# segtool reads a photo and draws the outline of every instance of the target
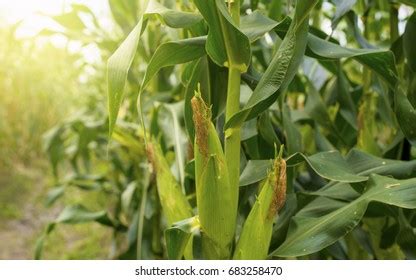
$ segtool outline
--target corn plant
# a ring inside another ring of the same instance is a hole
[[[255,0],[127,1],[136,10],[137,23],[107,61],[109,148],[120,141],[120,129],[128,127],[131,143],[126,152],[138,161],[140,173],[130,174],[128,181],[141,180],[135,176],[145,176],[129,209],[136,214],[127,221],[106,213],[64,213],[52,224],[93,220],[112,227],[118,233],[128,232],[130,243],[124,257],[186,259],[256,259],[279,258],[340,259],[416,258],[416,191],[415,130],[415,58],[412,48],[415,38],[415,1],[386,1]],[[123,196],[129,189],[127,182],[120,182],[119,193]]]

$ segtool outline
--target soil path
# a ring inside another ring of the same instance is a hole
[[[55,209],[46,209],[43,205],[42,201],[47,190],[47,183],[44,179],[49,177],[41,170],[37,169],[27,169],[20,168],[7,172],[4,170],[0,172],[0,259],[33,259],[33,247],[37,238],[42,231],[46,223],[51,220],[56,213]]]

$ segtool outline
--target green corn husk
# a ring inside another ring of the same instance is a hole
[[[176,222],[184,220],[193,216],[193,211],[186,197],[182,192],[180,186],[173,175],[158,143],[151,141],[147,147],[147,152],[148,158],[153,168],[156,178],[157,188],[160,202],[163,214],[167,221],[169,227]],[[192,240],[190,240],[184,253],[185,259],[192,259]]]
[[[211,111],[204,102],[198,92],[192,100],[193,118],[195,126],[195,141],[194,145],[195,163],[196,193],[198,212],[201,225],[203,254],[205,259],[229,259],[235,231],[237,211],[238,195],[238,189],[232,189],[230,184],[227,166],[223,150],[215,128],[211,121]]]
[[[273,224],[275,220],[275,217],[279,210],[284,206],[286,197],[286,163],[284,159],[282,159],[282,147],[279,154],[279,156],[274,160],[273,168],[269,173],[267,178],[263,184],[259,195],[245,222],[238,242],[233,257],[236,260],[259,260],[267,258],[270,243],[272,235]]]

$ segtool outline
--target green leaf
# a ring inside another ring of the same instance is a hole
[[[70,30],[80,32],[86,28],[86,27],[84,23],[81,19],[78,14],[74,9],[73,11],[54,16],[52,18],[58,23],[65,28]]]
[[[176,222],[192,217],[192,209],[185,195],[182,191],[181,187],[174,177],[159,145],[156,141],[152,140],[148,145],[148,156],[149,160],[152,164],[156,177],[157,188],[159,197],[163,212],[169,226]]]
[[[107,66],[107,75],[108,97],[109,128],[109,134],[111,135],[114,129],[120,106],[123,99],[125,85],[127,80],[127,75],[133,61],[137,49],[143,26],[143,19],[140,19],[139,23],[135,27],[128,36],[109,59]]]
[[[90,211],[83,206],[78,204],[75,205],[67,206],[60,214],[55,221],[55,223],[73,224],[86,223],[94,221],[98,222],[104,225],[110,226],[114,225],[108,215],[107,211],[102,211],[94,212]]]
[[[175,28],[187,28],[192,26],[196,24],[202,20],[202,18],[200,15],[188,12],[176,11],[168,8],[164,6],[158,2],[154,0],[150,0],[147,7],[146,11],[146,15],[150,16],[152,15],[157,17],[161,22],[170,27]]]
[[[180,260],[184,253],[185,249],[189,243],[189,241],[192,237],[192,235],[199,233],[200,227],[199,221],[197,216],[181,221],[175,223],[169,228],[165,232],[166,246],[168,258],[171,260]]]
[[[313,155],[309,156],[299,153],[294,154],[286,159],[288,167],[297,165],[305,161],[317,174],[326,179],[338,182],[362,182],[368,180],[368,177],[356,174],[356,172],[353,167],[355,163],[349,163],[348,160],[344,159],[338,151],[329,151],[327,152],[317,153]],[[262,180],[266,177],[267,170],[271,168],[271,160],[250,160],[240,176],[240,186],[243,186],[255,183]]]
[[[300,153],[295,154],[287,159],[288,166],[292,166],[302,162],[304,159],[308,164],[317,174],[326,179],[339,182],[361,182],[366,181],[369,177],[358,175],[356,175],[352,167],[341,155],[338,151],[331,151],[327,152],[318,153],[308,157]]]
[[[115,21],[123,30],[129,32],[131,28],[136,22],[139,9],[137,1],[125,0],[109,0],[108,2],[110,10]]]
[[[186,150],[188,144],[186,135],[181,126],[181,122],[183,118],[183,107],[184,104],[181,100],[181,102],[166,104],[162,104],[159,110],[158,119],[159,117],[159,125],[163,132],[164,138],[167,143],[169,147],[173,146],[175,151],[176,165],[179,175],[179,181],[182,187],[182,191],[185,192],[183,188],[184,187],[185,173],[184,168],[185,164]]]
[[[343,16],[349,11],[350,11],[357,1],[358,0],[332,0],[332,1],[336,7],[335,13],[333,18],[332,19],[332,24],[331,26],[333,30],[334,30]]]
[[[407,21],[405,31],[403,35],[403,48],[406,59],[409,66],[412,71],[412,72],[416,73],[416,53],[414,49],[416,34],[416,13],[413,13]]]
[[[416,209],[416,179],[398,180],[377,175],[371,175],[364,192],[361,196],[352,202],[347,204],[339,204],[341,207],[322,216],[316,215],[317,211],[308,209],[309,205],[307,206],[294,217],[291,222],[286,240],[272,255],[283,257],[292,257],[310,254],[318,251],[334,243],[339,239],[355,228],[363,217],[369,203],[375,201],[404,208],[412,209]],[[327,203],[319,203],[328,210],[332,210],[335,202],[326,199]],[[310,203],[311,207],[315,207],[318,205]],[[327,207],[329,202],[332,207]]]
[[[57,200],[64,195],[66,188],[66,187],[64,184],[63,186],[59,186],[55,187],[50,191],[48,192],[47,197],[45,202],[46,206],[50,206]]]
[[[349,88],[350,87],[349,82],[346,76],[340,66],[337,73],[337,77],[335,89],[337,93],[337,98],[340,104],[340,113],[343,118],[356,130],[358,129],[357,124],[357,109],[352,98]]]
[[[270,3],[268,16],[273,19],[275,20],[279,20],[281,17],[284,10],[283,8],[285,4],[282,0],[271,0]]]
[[[267,173],[269,169],[270,169],[272,165],[272,161],[270,160],[249,160],[240,177],[239,182],[240,187],[241,186],[245,186],[256,183],[262,180],[267,177]]]
[[[196,6],[209,26],[209,30],[206,47],[206,50],[208,54],[215,63],[221,66],[232,67],[240,70],[240,72],[245,72],[250,62],[251,57],[250,42],[246,35],[234,24],[226,6],[225,1],[221,0],[193,0]]]
[[[284,39],[265,72],[243,109],[233,116],[225,125],[225,129],[241,126],[244,121],[254,118],[269,107],[277,98],[280,92],[284,91],[291,81],[297,72],[305,51],[307,41],[309,13],[318,1],[314,0],[312,1],[297,1],[296,9],[294,18]]]
[[[187,77],[186,83],[185,90],[184,120],[189,139],[194,140],[195,136],[195,132],[191,102],[191,101],[194,96],[195,92],[197,89],[198,85],[202,79],[202,77],[205,72],[207,67],[206,60],[201,58],[193,63],[188,64],[189,69],[189,77]]]
[[[284,129],[285,137],[287,145],[287,149],[289,154],[293,154],[302,151],[302,136],[295,124],[292,120],[291,116],[291,112],[287,104],[284,104],[282,110],[282,121]]]
[[[297,216],[302,217],[308,217],[306,218],[313,217],[318,218],[325,215],[335,211],[338,209],[343,207],[349,203],[325,197],[318,197],[304,207],[297,214]]]
[[[416,160],[410,161],[405,161],[386,159],[374,156],[357,149],[352,149],[346,157],[347,164],[352,170],[354,174],[361,176],[368,176],[371,174],[375,174],[387,176],[391,176],[397,179],[403,179],[410,178],[416,175]],[[314,195],[323,196],[336,199],[347,200],[351,200],[351,198],[355,198],[357,193],[349,184],[337,182],[330,182],[318,191],[309,193],[307,194]]]
[[[412,145],[415,146],[416,144],[416,129],[415,125],[416,121],[416,110],[411,103],[405,94],[399,89],[395,92],[395,111],[398,122],[403,133]]]
[[[395,64],[394,56],[392,52],[388,50],[370,49],[354,49],[346,48],[313,35],[308,35],[308,46],[313,53],[319,57],[324,58],[336,59],[347,58],[352,58],[356,60],[360,63],[368,67],[376,73],[383,79],[385,80],[392,89],[395,89],[398,81],[397,70]]]
[[[114,227],[116,229],[125,229],[123,226],[117,225],[113,222],[106,211],[102,211],[94,212],[90,211],[82,205],[76,204],[65,207],[58,217],[52,223],[48,224],[44,232],[41,236],[37,241],[35,247],[35,259],[40,259],[42,255],[43,249],[44,244],[49,234],[53,232],[57,225],[61,223],[66,224],[76,224],[92,222],[97,222],[103,225],[108,226]]]
[[[364,152],[357,149],[352,149],[346,157],[347,164],[351,167],[355,174],[363,176],[367,176],[373,173],[388,176],[392,176],[397,179],[409,178],[416,175],[416,160],[410,161],[405,161],[386,159],[374,156]]]
[[[349,183],[337,182],[336,183],[332,182],[331,182],[324,187],[317,191],[313,192],[303,192],[304,194],[323,197],[340,200],[343,201],[351,201],[359,197],[360,193],[357,192]]]
[[[149,17],[157,15],[157,17],[162,19],[169,27],[178,28],[188,27],[191,23],[195,23],[199,21],[198,16],[190,13],[181,12],[170,10],[162,6],[155,1],[151,0],[148,5],[145,12],[140,19],[138,23],[123,42],[108,60],[107,69],[108,102],[109,122],[109,134],[111,135],[114,129],[118,114],[123,98],[125,85],[127,80],[127,75],[133,61],[144,28]]]
[[[138,182],[134,181],[130,183],[129,183],[122,193],[121,196],[121,208],[123,209],[124,213],[128,214],[129,212],[130,207],[132,200],[133,202],[134,195],[137,189],[138,184],[136,183]]]
[[[278,25],[278,23],[265,16],[259,11],[254,11],[253,13],[245,16],[241,16],[240,28],[243,33],[249,38],[251,42],[253,42],[259,39]]]
[[[159,144],[153,139],[148,145],[148,158],[151,163],[156,176],[157,191],[162,208],[162,212],[167,222],[168,227],[177,222],[189,218],[193,216],[192,208],[188,201],[179,184],[176,180],[171,171],[167,161],[163,154]],[[184,254],[186,259],[192,259],[192,246],[185,250]]]
[[[46,229],[36,242],[35,246],[34,259],[36,260],[40,260],[42,257],[43,250],[44,246],[44,244],[48,235],[53,231],[56,225],[55,223],[51,223],[47,225]]]
[[[399,0],[397,1],[407,5],[414,7],[416,7],[416,0]]]
[[[322,98],[320,94],[311,83],[309,83],[308,90],[307,100],[305,108],[305,112],[315,121],[323,127],[331,131],[335,132],[335,135],[337,135],[337,130],[332,121],[327,109],[327,107]]]
[[[205,48],[206,37],[198,37],[176,41],[167,42],[159,46],[153,55],[147,67],[140,91],[143,91],[148,85],[151,80],[157,73],[161,68],[189,62],[199,58],[205,55]]]
[[[64,140],[62,136],[65,130],[63,126],[57,126],[47,131],[43,136],[43,142],[44,150],[47,154],[52,167],[52,170],[55,177],[59,176],[58,175],[58,166],[60,162],[64,156],[65,149],[64,144]]]

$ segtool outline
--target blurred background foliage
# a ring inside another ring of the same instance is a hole
[[[67,259],[137,258],[139,249],[142,258],[165,258],[160,223],[160,208],[155,188],[146,189],[153,179],[147,171],[147,162],[137,115],[137,93],[147,67],[158,46],[167,41],[189,36],[165,27],[157,20],[149,21],[127,79],[126,95],[120,111],[118,124],[110,142],[108,136],[106,61],[134,27],[143,11],[142,0],[108,0],[108,18],[102,19],[86,4],[66,4],[60,14],[46,16],[54,22],[30,37],[17,37],[22,22],[1,25],[0,34],[0,240],[8,240],[0,245],[0,258],[32,258],[36,247],[36,257],[41,256],[48,259]],[[243,146],[245,153],[243,165],[249,160],[273,157],[273,142],[283,142],[287,132],[299,137],[299,142],[287,143],[289,149],[310,154],[336,147],[345,155],[353,146],[379,157],[408,160],[415,158],[415,151],[404,137],[391,110],[387,86],[352,59],[344,60],[341,72],[331,73],[310,57],[305,57],[300,73],[290,85],[287,103],[292,112],[284,131],[277,128],[283,124],[271,115],[264,115],[259,119],[274,131],[268,139],[265,131],[253,132],[253,124],[246,126]],[[374,48],[391,49],[395,55],[403,81],[411,81],[403,53],[403,32],[415,4],[411,1],[365,0],[349,1],[345,11],[339,8],[340,1],[321,1],[312,13],[311,26],[330,35],[342,45],[354,48]],[[173,136],[178,129],[173,123],[179,122],[181,139],[186,138],[181,102],[191,66],[181,65],[164,67],[150,83],[143,107],[151,119],[148,126],[154,135],[158,135],[175,177],[181,178],[174,151],[180,146],[187,151],[187,142],[177,143]],[[397,244],[385,244],[392,233],[397,235],[398,225],[393,218],[365,217],[361,227],[334,245],[308,257],[313,258],[401,259],[407,257]],[[293,10],[291,1],[242,1],[245,9],[270,11],[269,16],[278,22]],[[254,44],[253,75],[263,71],[274,51],[272,42],[280,42],[277,36],[266,36]],[[350,92],[358,124],[351,130],[347,112],[340,111],[336,90]],[[326,182],[303,164],[295,184],[299,189],[305,183],[315,190]],[[195,12],[191,1],[159,0],[165,7]],[[252,203],[253,189],[245,192],[244,214]],[[192,165],[185,166],[184,186],[190,186]],[[144,223],[143,242],[138,247],[137,234]],[[360,243],[360,248],[345,256],[345,248],[350,248]],[[248,86],[242,86],[242,95],[247,97],[251,92]],[[305,88],[314,93],[306,104]],[[310,114],[318,124],[305,119],[304,111]],[[281,242],[281,236],[277,236],[274,242]],[[181,77],[178,68],[185,72]]]
[[[85,44],[68,38],[62,35],[53,35],[46,30],[35,30],[36,34],[26,25],[32,18],[15,21],[1,20],[0,31],[0,194],[0,239],[4,241],[0,246],[0,258],[33,259],[34,244],[46,223],[59,211],[62,204],[49,210],[45,205],[45,199],[49,186],[54,184],[54,178],[45,149],[46,132],[71,117],[84,114],[86,111],[99,113],[99,108],[105,108],[105,99],[102,93],[105,89],[103,70],[105,66],[104,60],[105,52],[97,49],[97,53],[93,55],[93,63],[89,63],[85,53],[78,50],[88,48]],[[57,231],[55,245],[49,247],[46,258],[107,258],[107,253],[96,244],[109,242],[109,235],[95,230],[98,226],[90,225],[82,227],[76,227],[69,232],[65,230]],[[96,207],[103,207],[108,200],[101,194],[84,195],[79,192],[71,192],[63,204],[81,200],[87,201]],[[53,25],[49,23],[47,27],[62,29],[58,24]],[[11,5],[2,3],[2,12]],[[98,233],[90,236],[91,231]],[[71,10],[70,5],[65,8]],[[45,27],[39,24],[38,28]]]

